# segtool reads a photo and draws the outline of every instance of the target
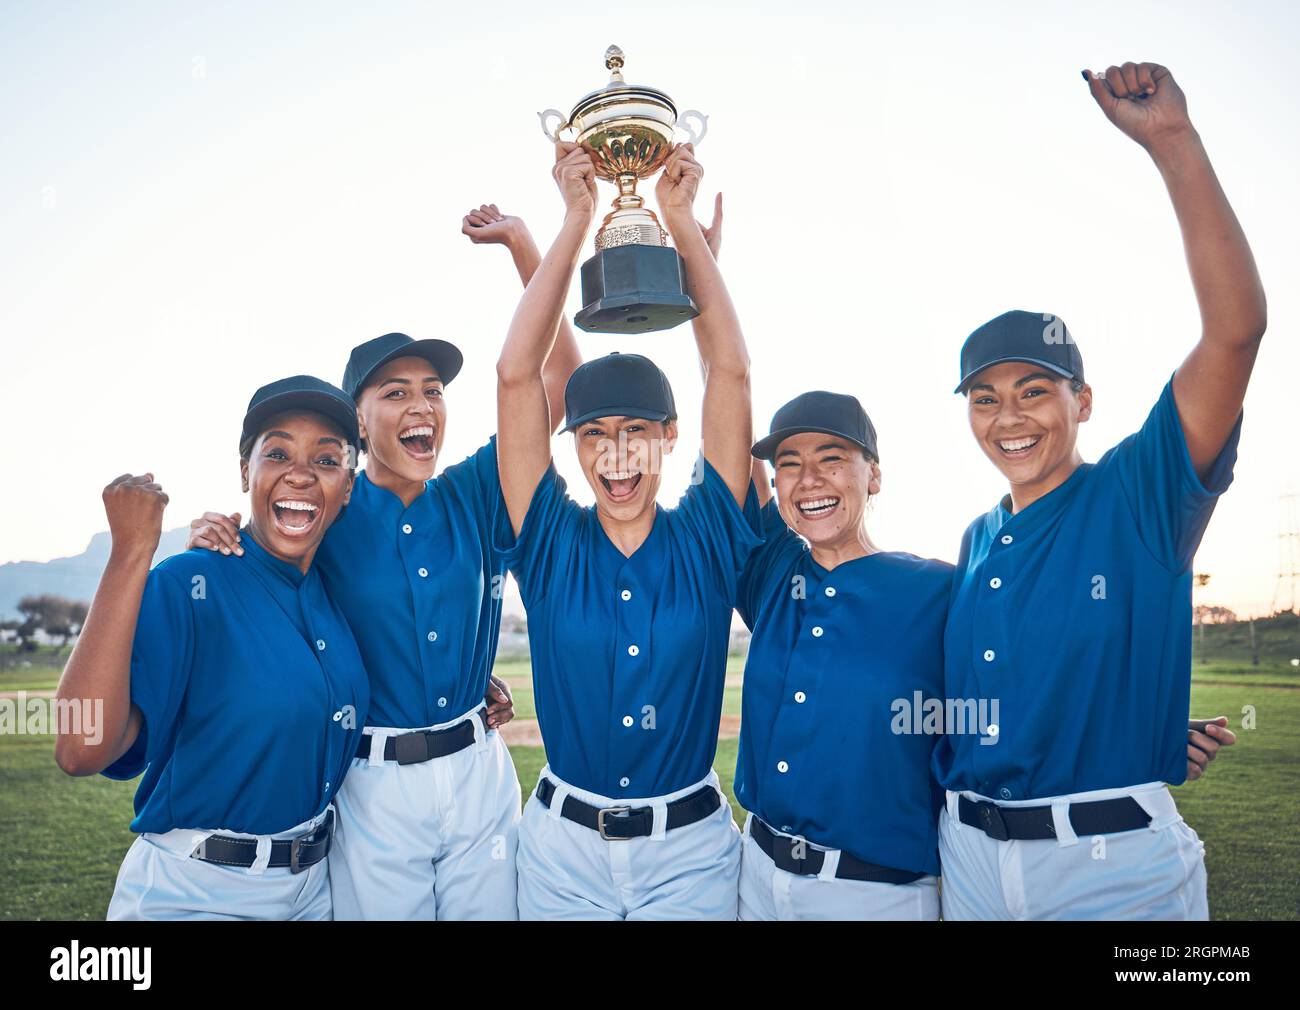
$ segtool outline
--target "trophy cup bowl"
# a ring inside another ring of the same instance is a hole
[[[544,131],[553,141],[568,140],[578,143],[592,155],[598,178],[614,182],[619,191],[610,214],[604,218],[595,238],[596,255],[581,266],[581,278],[584,307],[575,317],[575,324],[586,331],[628,333],[667,329],[699,314],[686,289],[681,257],[667,245],[667,237],[654,214],[636,192],[636,182],[654,175],[669,157],[678,128],[696,145],[707,131],[707,117],[692,109],[679,114],[670,97],[656,88],[625,84],[621,71],[625,57],[616,45],[606,50],[606,67],[612,72],[609,84],[583,97],[567,117],[554,108],[538,113]],[[699,122],[698,132],[689,125],[692,118]]]

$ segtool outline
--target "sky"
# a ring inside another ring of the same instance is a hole
[[[445,463],[472,453],[495,428],[495,362],[521,287],[503,248],[473,246],[459,233],[462,215],[484,201],[524,218],[544,251],[563,217],[536,111],[571,104],[607,80],[602,52],[612,42],[626,50],[625,74],[709,115],[700,215],[724,192],[723,270],[750,343],[757,430],[794,394],[818,387],[858,395],[879,430],[884,485],[868,522],[877,545],[954,561],[963,528],[1006,490],[970,435],[962,399],[953,395],[961,340],[981,322],[1012,307],[1061,315],[1080,346],[1094,390],[1094,417],[1081,429],[1080,450],[1092,461],[1139,426],[1200,331],[1174,215],[1150,158],[1104,120],[1079,73],[1132,59],[1169,66],[1253,247],[1269,297],[1270,325],[1247,398],[1237,473],[1206,534],[1194,568],[1212,577],[1197,601],[1265,614],[1274,598],[1283,492],[1300,488],[1295,394],[1300,153],[1295,62],[1300,16],[1289,3],[1130,3],[1120,7],[1058,3],[477,4],[461,8],[429,3],[15,3],[0,8],[0,401],[16,454],[0,505],[0,562],[75,555],[105,523],[99,492],[118,473],[152,471],[170,495],[169,529],[208,509],[247,511],[238,484],[237,432],[249,395],[265,381],[305,371],[338,382],[352,345],[392,330],[455,341],[467,362],[450,389]],[[690,327],[634,338],[578,334],[585,357],[632,349],[649,355],[671,376],[681,414],[681,439],[663,480],[666,505],[684,490],[699,440],[700,383]],[[579,501],[591,501],[568,438],[555,439],[556,460]],[[575,278],[568,314],[581,307]]]

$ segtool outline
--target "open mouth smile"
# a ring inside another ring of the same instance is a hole
[[[427,460],[433,458],[435,445],[434,441],[435,431],[434,426],[427,424],[421,424],[408,427],[398,433],[399,440],[405,450],[416,459]]]
[[[642,478],[642,473],[637,471],[621,471],[598,475],[609,497],[616,502],[623,502],[629,500],[635,492]]]
[[[293,537],[303,536],[312,529],[320,514],[319,506],[313,503],[301,500],[284,498],[273,502],[273,509],[276,527],[282,534]]]
[[[840,502],[841,498],[832,496],[806,500],[795,503],[797,511],[804,517],[817,519],[828,515],[836,509]]]
[[[1042,436],[1034,436],[1015,439],[1007,439],[997,440],[996,444],[1004,456],[1011,459],[1022,458],[1028,455],[1039,442]]]

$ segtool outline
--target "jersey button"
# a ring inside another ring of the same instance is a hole
[[[781,773],[787,773],[789,766],[786,761],[782,760],[777,763],[777,770]]]
[[[435,642],[438,636],[436,631],[429,631],[427,634],[427,640],[430,642]]]
[[[1012,791],[1006,787],[1002,787],[999,791],[999,796],[1004,800],[1010,800],[1012,797]]]
[[[824,632],[823,628],[820,626],[814,626],[811,630],[813,637],[821,637]]]
[[[628,787],[630,783],[629,777],[622,777],[619,781],[619,785],[624,788]]]
[[[998,589],[1002,584],[1002,580],[998,577],[992,577],[989,582],[989,586],[993,589]]]
[[[640,651],[637,645],[634,644],[629,646],[627,651],[629,655],[634,657],[638,656]]]
[[[806,694],[801,691],[797,691],[794,695],[794,700],[798,703],[803,704],[806,700]]]
[[[620,596],[623,601],[627,601],[631,599],[632,595],[631,591],[627,589],[623,589],[620,594]]]
[[[448,702],[446,697],[440,697],[437,702],[439,708],[446,708]]]
[[[831,586],[827,586],[824,591],[827,597],[833,597],[836,595],[836,591],[835,587]]]
[[[623,726],[629,728],[633,726],[634,722],[633,717],[629,715],[625,715],[622,720]]]
[[[1010,535],[1003,535],[1001,538],[1001,544],[1008,545],[1012,543],[1014,538]]]
[[[404,534],[412,534],[412,528],[411,524],[407,523],[402,525],[401,529]]]
[[[326,642],[322,639],[317,639],[315,643],[318,651],[323,651],[326,647]]]
[[[983,653],[983,657],[986,662],[992,662],[995,658],[996,653],[992,650],[987,650]]]
[[[428,570],[424,567],[418,568],[418,574],[421,578],[425,578],[428,574]]]

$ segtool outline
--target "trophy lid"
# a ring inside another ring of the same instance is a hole
[[[677,111],[675,105],[667,94],[659,89],[643,85],[630,85],[625,82],[621,71],[624,64],[624,53],[617,45],[611,45],[605,52],[605,67],[611,71],[611,79],[606,85],[587,94],[576,103],[571,111],[570,122],[592,107],[612,98],[639,98],[666,105],[676,118]]]

